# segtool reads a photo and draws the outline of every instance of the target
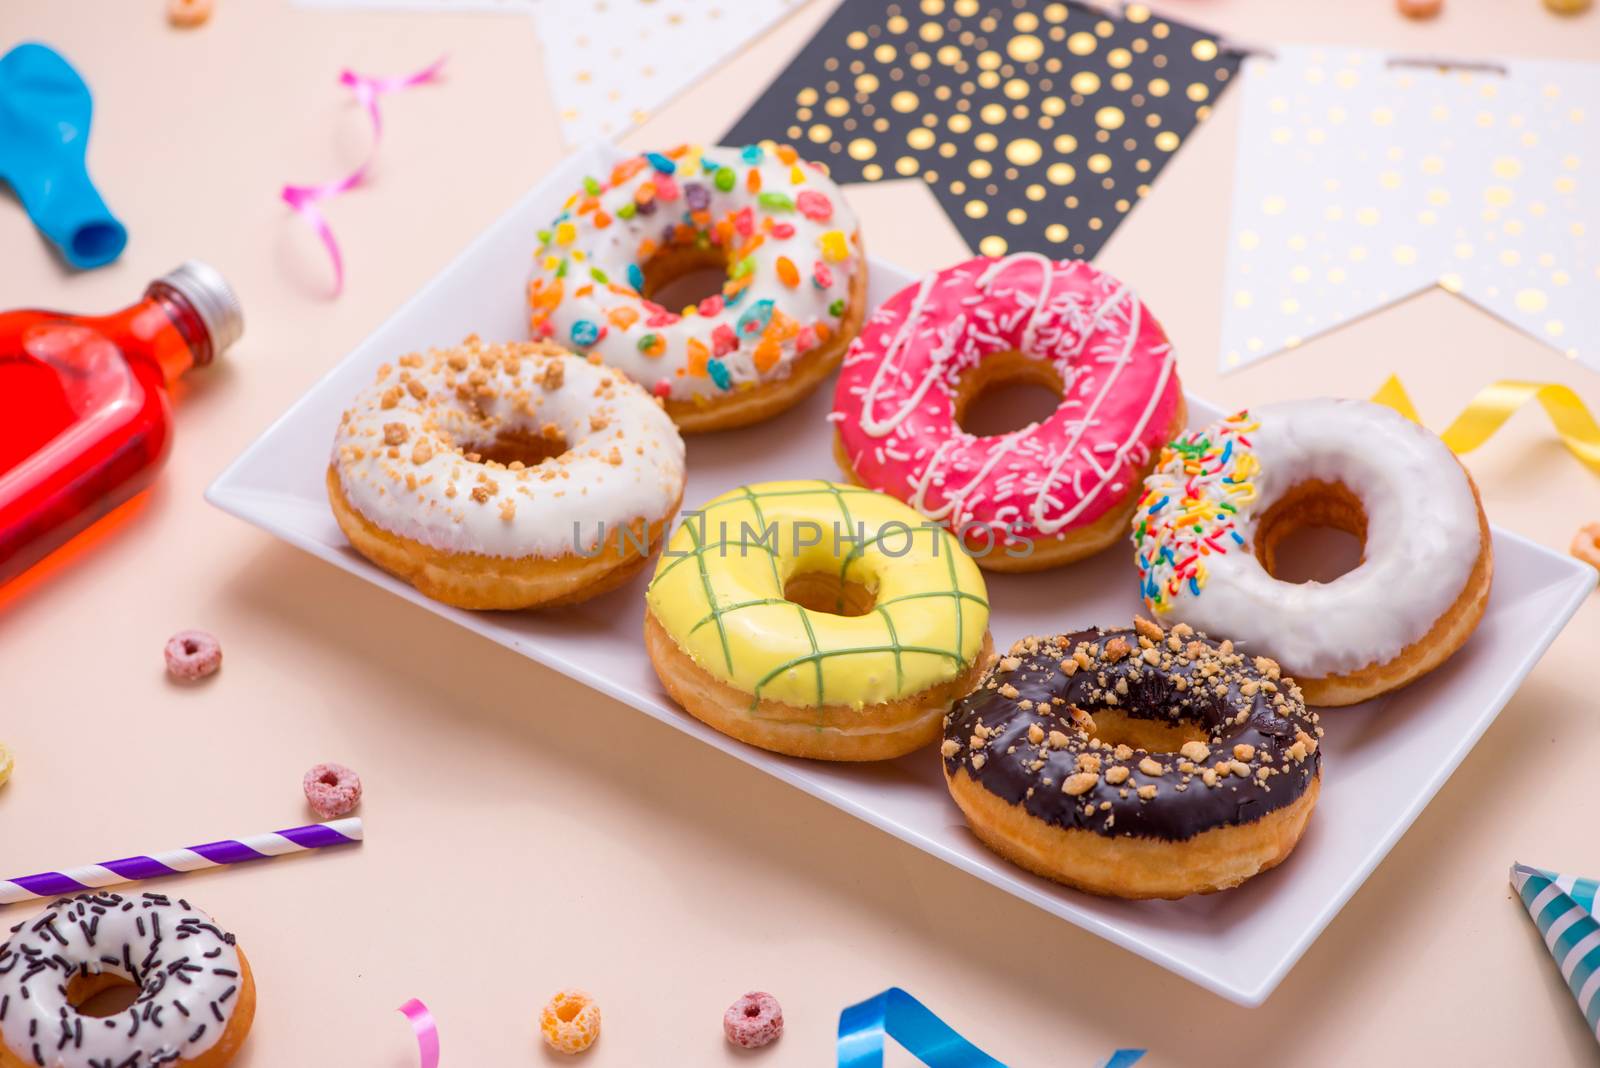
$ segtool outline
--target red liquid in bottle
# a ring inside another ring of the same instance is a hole
[[[205,265],[190,263],[150,285],[143,301],[108,316],[86,317],[31,310],[0,313],[0,584],[8,581],[147,486],[166,457],[171,441],[171,412],[166,388],[190,368],[207,364],[240,334],[238,303],[219,276]]]

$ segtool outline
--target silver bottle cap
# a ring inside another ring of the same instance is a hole
[[[239,339],[243,332],[243,318],[241,305],[235,293],[219,272],[208,264],[198,260],[188,260],[157,280],[179,293],[190,303],[203,322],[210,336],[213,360]]]

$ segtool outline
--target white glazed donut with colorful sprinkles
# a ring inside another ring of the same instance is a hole
[[[683,430],[706,430],[757,422],[796,402],[833,369],[864,318],[866,272],[856,220],[835,183],[786,144],[737,147],[686,146],[624,158],[606,175],[588,177],[540,237],[528,293],[531,334],[598,357],[653,391]],[[667,308],[649,298],[677,277],[716,268],[727,272],[721,291],[682,307]]]
[[[1432,433],[1383,405],[1326,398],[1274,404],[1234,414],[1205,428],[1186,433],[1164,449],[1133,518],[1133,536],[1143,599],[1153,612],[1277,660],[1316,704],[1351,704],[1406,683],[1443,661],[1463,643],[1480,620],[1493,571],[1487,523],[1471,479],[1446,446]],[[1272,575],[1277,546],[1290,533],[1303,527],[1335,527],[1363,539],[1360,565],[1329,582],[1288,583]]]
[[[255,983],[233,935],[221,930],[208,915],[185,901],[154,892],[128,896],[99,889],[56,900],[44,911],[17,925],[0,951],[0,1064],[47,1068],[153,1068],[165,1065],[220,1068],[232,1060],[250,1030],[255,1010]],[[140,989],[131,1006],[104,1018],[79,1013],[78,1006],[101,989],[122,983]]]

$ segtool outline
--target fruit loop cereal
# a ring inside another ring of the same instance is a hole
[[[726,1011],[724,1017],[724,1031],[729,1042],[744,1048],[758,1048],[769,1044],[781,1036],[784,1024],[781,1006],[770,993],[756,991],[748,993],[736,1000]]]
[[[543,1009],[540,1018],[540,1028],[543,1039],[552,1048],[565,1054],[578,1054],[589,1048],[600,1035],[601,1015],[598,1006],[587,993],[569,988],[555,994]]]
[[[362,786],[359,776],[352,769],[336,763],[323,763],[315,766],[306,773],[303,782],[306,798],[314,812],[323,819],[334,819],[344,817],[357,808],[361,800]]]
[[[220,667],[222,660],[222,651],[216,638],[207,632],[196,630],[185,630],[173,635],[166,644],[164,651],[168,673],[174,678],[184,681],[195,681],[215,673]]]

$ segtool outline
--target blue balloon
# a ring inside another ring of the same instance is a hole
[[[127,242],[126,228],[110,212],[85,170],[85,152],[92,114],[92,95],[74,68],[57,52],[43,44],[25,43],[0,58],[0,178],[9,183],[35,225],[74,267],[85,269],[106,265],[119,257]]]

